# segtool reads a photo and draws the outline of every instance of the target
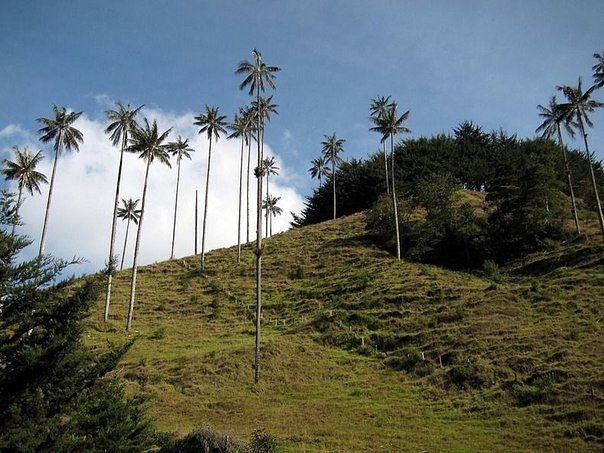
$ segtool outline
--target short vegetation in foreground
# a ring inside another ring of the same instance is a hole
[[[120,364],[129,394],[143,396],[159,429],[184,435],[202,424],[244,439],[258,429],[265,429],[284,450],[475,449],[488,450],[533,449],[600,450],[603,442],[602,333],[599,320],[603,307],[603,246],[597,240],[565,244],[502,265],[490,260],[473,273],[454,271],[428,264],[398,261],[374,243],[366,228],[366,214],[358,214],[291,231],[268,238],[264,272],[266,300],[262,321],[267,346],[261,351],[266,376],[257,387],[249,377],[254,349],[253,258],[251,243],[243,246],[241,267],[236,265],[237,247],[209,252],[205,277],[198,274],[198,256],[165,262],[140,268],[141,303],[137,314],[136,341]],[[129,279],[125,273],[116,274],[116,305],[108,326],[101,322],[102,303],[89,322],[87,342],[102,348],[107,339],[124,338],[120,322],[125,315]],[[472,202],[482,199],[479,194],[464,191],[459,195]],[[593,217],[591,226],[597,231],[597,220]]]

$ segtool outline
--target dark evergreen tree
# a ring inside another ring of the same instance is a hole
[[[136,402],[125,397],[120,382],[107,376],[128,348],[129,344],[109,348],[105,353],[93,352],[82,343],[83,321],[102,287],[102,276],[94,276],[81,283],[70,281],[53,284],[54,278],[71,263],[45,256],[31,261],[17,262],[18,254],[29,242],[26,238],[8,234],[6,229],[14,223],[14,200],[5,192],[0,198],[0,285],[1,289],[0,310],[0,451],[140,451],[150,447],[153,439],[151,427]]]

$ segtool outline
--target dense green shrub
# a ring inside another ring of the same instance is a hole
[[[498,188],[515,185],[525,163],[526,155],[535,154],[551,163],[555,180],[560,184],[560,189],[568,195],[568,190],[561,149],[554,141],[538,139],[526,139],[520,140],[501,131],[486,133],[478,126],[470,122],[463,122],[449,135],[442,134],[427,138],[406,139],[395,145],[395,178],[397,185],[397,194],[406,197],[413,195],[418,182],[432,179],[434,175],[446,172],[463,188],[490,193]],[[338,215],[342,216],[369,209],[386,190],[383,166],[383,156],[380,151],[363,160],[354,160],[343,164],[336,174],[338,206]],[[305,209],[294,218],[293,226],[309,225],[330,219],[332,215],[332,186],[330,177],[306,199]],[[567,154],[574,181],[575,194],[587,209],[594,209],[595,201],[589,178],[588,158],[581,152],[570,149]],[[604,191],[604,172],[601,162],[596,162],[594,168],[600,192]]]
[[[457,187],[450,176],[435,174],[431,180],[419,181],[416,185],[414,198],[399,198],[399,224],[402,254],[408,259],[421,262],[434,263],[457,267],[476,267],[483,259],[486,254],[485,233],[484,221],[474,213],[472,208],[466,204],[455,206],[453,199]],[[372,209],[368,211],[366,217],[367,231],[376,241],[390,251],[395,251],[395,229],[391,198],[383,194]]]

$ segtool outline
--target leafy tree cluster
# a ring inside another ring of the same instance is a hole
[[[70,280],[53,286],[49,284],[69,263],[48,257],[22,262],[17,262],[17,255],[29,242],[23,237],[9,234],[4,230],[15,223],[15,199],[5,192],[0,198],[0,224],[4,227],[0,232],[0,283],[2,296],[0,300],[0,451],[140,451],[150,447],[153,441],[153,432],[137,401],[125,397],[122,384],[110,374],[130,345],[111,347],[104,353],[93,352],[82,343],[83,320],[98,294],[99,282],[93,279],[75,287]]]
[[[415,196],[419,182],[429,180],[436,175],[449,175],[462,188],[490,193],[509,186],[515,186],[526,171],[526,167],[532,156],[539,155],[539,160],[552,169],[556,181],[562,183],[558,189],[567,193],[565,167],[559,145],[548,139],[521,139],[500,131],[486,132],[472,122],[463,122],[448,135],[443,134],[428,138],[407,139],[398,143],[395,149],[395,179],[398,195],[405,197]],[[377,153],[364,160],[352,160],[342,164],[336,174],[337,181],[338,217],[369,209],[387,189],[383,174],[383,156]],[[331,175],[327,175],[325,184],[318,188],[307,199],[303,211],[294,217],[293,226],[302,226],[316,223],[332,218],[332,194]],[[583,208],[592,209],[596,206],[590,182],[589,161],[583,152],[570,150],[567,154],[572,172],[576,181],[575,194],[583,203]],[[599,161],[595,166],[596,177],[599,187],[604,187],[604,171]]]
[[[416,183],[408,195],[399,200],[399,211],[403,213],[399,221],[403,253],[407,259],[462,268],[475,268],[481,266],[485,260],[505,261],[539,249],[551,241],[565,238],[567,234],[563,224],[566,201],[561,191],[563,184],[557,179],[553,164],[536,141],[527,146],[521,160],[517,162],[519,170],[502,184],[494,185],[486,197],[485,205],[478,209],[467,202],[461,202],[458,197],[460,186],[452,176],[436,173]],[[367,214],[367,227],[370,234],[387,249],[393,249],[394,228],[388,220],[392,218],[392,203],[383,194]]]

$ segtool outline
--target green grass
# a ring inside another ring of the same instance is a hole
[[[198,274],[199,256],[141,267],[133,327],[137,340],[119,368],[130,392],[147,398],[150,413],[160,430],[185,433],[202,424],[246,439],[258,427],[274,435],[285,450],[307,451],[444,450],[601,450],[603,437],[604,377],[602,319],[604,278],[603,247],[593,242],[570,245],[503,269],[509,275],[499,284],[479,276],[420,264],[398,262],[366,239],[361,214],[277,235],[266,241],[261,382],[258,387],[251,383],[254,335],[254,270],[251,246],[245,246],[242,264],[237,265],[235,248],[214,251],[207,256],[207,275]],[[102,348],[107,339],[123,342],[130,274],[124,270],[116,278],[109,325],[101,322],[102,300],[89,321],[88,342]]]

